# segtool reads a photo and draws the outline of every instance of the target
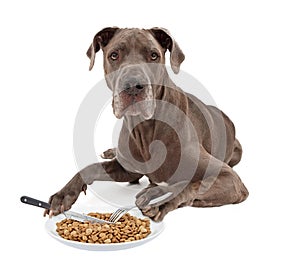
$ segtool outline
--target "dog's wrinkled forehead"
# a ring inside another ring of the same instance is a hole
[[[87,51],[87,55],[90,59],[90,70],[93,68],[95,60],[96,54],[102,48],[104,55],[104,64],[106,68],[111,67],[117,68],[123,61],[131,61],[136,64],[139,60],[143,60],[148,63],[159,63],[164,64],[165,58],[164,54],[168,50],[170,53],[170,61],[172,70],[177,74],[179,72],[180,66],[184,59],[184,55],[177,43],[167,30],[162,28],[141,29],[135,28],[129,28],[121,29],[117,27],[109,27],[101,30],[95,35],[92,43]],[[129,56],[130,54],[130,58],[126,58]]]
[[[143,53],[143,50],[151,49],[153,48],[161,50],[162,52],[166,52],[165,51],[154,37],[150,33],[149,31],[141,29],[120,29],[103,49],[104,52],[109,50],[113,48],[125,50],[128,52],[134,51],[138,52]]]

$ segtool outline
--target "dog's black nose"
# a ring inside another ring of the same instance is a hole
[[[124,91],[129,94],[131,95],[135,95],[143,91],[145,86],[138,81],[139,80],[134,79],[130,79],[126,81],[124,85]]]

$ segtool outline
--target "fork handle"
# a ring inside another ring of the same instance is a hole
[[[22,203],[28,204],[31,205],[42,208],[46,209],[50,209],[50,204],[33,198],[26,196],[22,196],[20,199]]]

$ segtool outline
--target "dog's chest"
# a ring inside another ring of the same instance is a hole
[[[171,173],[175,171],[180,159],[181,151],[180,143],[178,137],[174,131],[164,124],[160,124],[157,122],[146,121],[138,125],[132,130],[122,129],[119,140],[118,152],[117,157],[122,166],[129,171],[141,173],[147,175],[151,175],[151,179],[154,181],[162,181],[166,180],[170,177]]]

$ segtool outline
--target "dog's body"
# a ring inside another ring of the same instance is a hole
[[[104,55],[104,67],[107,84],[113,92],[113,109],[117,118],[124,118],[119,140],[118,148],[104,153],[104,157],[112,160],[91,165],[78,172],[64,188],[50,198],[51,214],[57,214],[64,210],[69,209],[76,200],[80,192],[86,189],[86,185],[96,180],[112,180],[120,182],[135,182],[145,174],[149,179],[150,185],[136,196],[136,204],[144,214],[156,221],[161,221],[168,212],[182,206],[209,207],[241,202],[247,198],[249,193],[232,167],[240,161],[242,153],[241,145],[235,137],[234,125],[226,115],[214,107],[206,105],[193,96],[184,92],[173,83],[169,77],[164,65],[165,61],[164,54],[167,49],[171,52],[170,60],[173,71],[177,74],[184,56],[177,44],[166,30],[157,28],[148,30],[132,29],[106,28],[96,34],[87,54],[91,61],[90,70],[93,66],[96,52],[102,48]]]

